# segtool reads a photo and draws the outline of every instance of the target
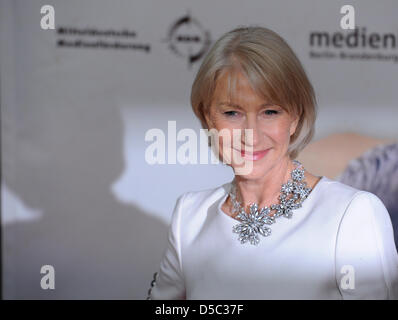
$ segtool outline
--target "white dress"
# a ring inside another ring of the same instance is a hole
[[[168,235],[168,245],[160,263],[158,274],[150,295],[151,299],[309,299],[398,299],[398,259],[390,216],[380,199],[372,193],[356,189],[337,181],[322,176],[300,208],[295,210],[291,219],[280,217],[275,224],[271,225],[272,233],[267,237],[260,236],[260,242],[256,247],[248,242],[241,244],[232,229],[239,221],[227,215],[221,208],[227,197],[231,182],[213,189],[184,193],[178,198],[173,212]]]

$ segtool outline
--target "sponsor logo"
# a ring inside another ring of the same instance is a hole
[[[165,40],[169,45],[170,50],[176,55],[187,60],[189,68],[196,62],[200,60],[209,48],[211,41],[210,32],[205,30],[198,20],[193,17],[189,14],[188,14],[176,20],[169,29],[167,37]]]

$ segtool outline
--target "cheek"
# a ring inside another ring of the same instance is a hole
[[[263,132],[265,136],[274,142],[276,146],[282,146],[288,144],[289,144],[290,138],[290,123],[286,121],[275,122],[274,124],[265,126],[265,128]]]
[[[234,129],[241,129],[239,125],[239,124],[232,122],[234,121],[229,121],[223,118],[215,116],[212,120],[214,127],[215,130],[217,130],[220,144],[226,146],[231,146],[232,144],[234,134],[237,141],[240,141],[240,137],[239,130],[235,130],[235,132],[234,133]],[[224,140],[223,137],[227,137]]]

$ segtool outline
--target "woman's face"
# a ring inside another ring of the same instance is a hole
[[[223,128],[229,137],[226,141],[219,134],[219,157],[234,168],[235,174],[242,174],[248,179],[259,179],[277,165],[288,158],[287,150],[289,145],[290,137],[295,131],[299,119],[295,119],[279,106],[270,104],[255,92],[246,78],[241,72],[236,75],[236,88],[231,98],[228,93],[228,73],[224,72],[220,77],[217,82],[209,113],[205,116],[210,129],[214,127],[219,133]],[[245,136],[245,129],[252,129],[252,140],[249,134]],[[237,173],[237,168],[244,168],[251,170],[240,171],[246,173]],[[234,133],[233,129],[240,129]]]

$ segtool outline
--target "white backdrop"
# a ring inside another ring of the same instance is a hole
[[[3,296],[7,299],[104,299],[144,299],[165,247],[168,224],[177,197],[184,192],[215,187],[232,179],[232,171],[223,165],[185,165],[175,164],[151,166],[145,162],[145,133],[152,128],[167,130],[168,121],[176,121],[177,129],[192,128],[199,134],[200,124],[194,116],[189,103],[190,88],[202,57],[190,64],[189,57],[206,49],[206,41],[213,42],[225,32],[240,25],[260,25],[271,28],[285,38],[300,58],[316,90],[319,109],[315,140],[335,132],[352,131],[378,138],[396,138],[398,113],[396,98],[398,75],[398,2],[394,0],[372,1],[351,1],[356,10],[356,25],[366,28],[366,33],[393,34],[396,41],[395,46],[374,48],[364,45],[354,48],[310,45],[310,33],[325,32],[332,37],[335,32],[349,33],[340,29],[340,8],[347,1],[292,0],[276,1],[252,0],[244,2],[238,0],[202,1],[169,0],[165,1],[143,0],[73,0],[0,0],[0,60],[2,151],[2,222]],[[56,30],[41,30],[40,25],[40,7],[47,4],[54,5]],[[55,290],[43,290],[40,286],[40,267],[47,264],[55,267]],[[368,59],[340,59],[339,52],[390,55],[396,60]],[[136,36],[96,36],[81,33],[86,29],[128,31]],[[84,43],[97,42],[135,45],[127,49],[82,47]],[[198,42],[192,43],[175,40],[178,35],[195,36]],[[311,58],[310,51],[325,55],[336,54],[334,58]],[[82,41],[78,47],[56,45],[60,41],[68,44]]]

